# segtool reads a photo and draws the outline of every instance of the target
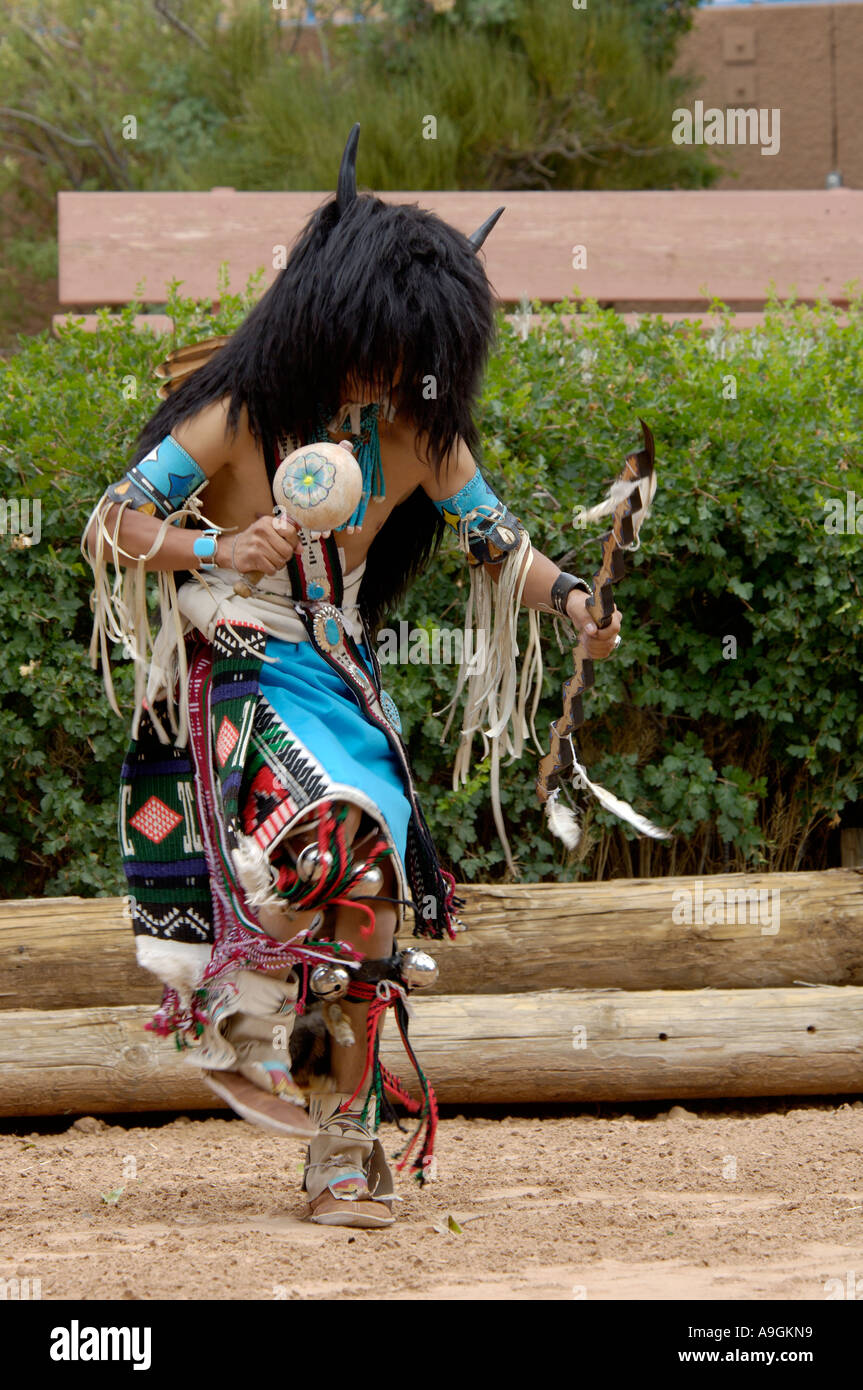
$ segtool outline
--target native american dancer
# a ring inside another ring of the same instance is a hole
[[[451,527],[471,565],[467,622],[487,660],[459,673],[466,701],[455,775],[464,777],[477,733],[492,761],[492,793],[498,826],[504,830],[496,781],[500,752],[520,752],[540,696],[539,610],[568,615],[592,658],[606,657],[617,643],[619,613],[601,633],[586,610],[591,588],[533,549],[525,527],[495,495],[477,467],[478,431],[472,416],[494,330],[494,297],[477,252],[502,208],[469,238],[425,210],[356,193],[357,126],[342,158],[337,194],[313,214],[272,286],[232,337],[174,353],[164,368],[163,402],[141,433],[131,467],[98,501],[81,542],[95,571],[93,663],[101,657],[109,699],[119,714],[108,667],[114,641],[137,665],[132,737],[121,775],[119,829],[139,962],[164,982],[164,1001],[151,1027],[174,1038],[209,1086],[242,1117],[282,1134],[302,1136],[309,1144],[304,1180],[313,1222],[367,1226],[391,1225],[395,1184],[376,1131],[395,1098],[421,1119],[401,1159],[422,1179],[429,1170],[436,1114],[434,1096],[413,1055],[407,1035],[407,994],[436,971],[433,960],[415,947],[396,952],[395,937],[411,910],[414,936],[452,937],[458,922],[454,880],[441,866],[422,813],[392,697],[383,689],[373,637]],[[350,446],[362,471],[363,494],[354,515],[336,531],[317,534],[272,513],[276,466],[292,449],[315,440]],[[378,1038],[385,1008],[392,1007],[425,1096],[421,1107],[378,1059]],[[147,574],[157,576],[161,623],[154,636],[148,621]],[[530,634],[519,677],[516,626],[521,605],[530,609]]]

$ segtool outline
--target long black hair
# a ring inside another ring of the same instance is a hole
[[[335,197],[318,208],[295,241],[285,267],[228,342],[168,396],[140,433],[133,462],[137,462],[179,423],[218,399],[229,397],[228,428],[236,432],[243,406],[272,482],[280,440],[309,441],[321,420],[337,414],[347,377],[381,395],[388,393],[399,417],[412,423],[420,450],[438,477],[459,437],[478,455],[474,410],[494,332],[494,296],[476,249],[467,237],[430,212],[409,204],[391,204],[365,193],[341,209]],[[358,602],[374,628],[432,556],[444,531],[439,514],[421,488],[393,510],[370,548]]]

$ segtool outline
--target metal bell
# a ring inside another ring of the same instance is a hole
[[[296,871],[299,878],[302,882],[315,883],[320,882],[332,865],[332,857],[328,851],[321,852],[316,843],[311,843],[303,848],[298,854],[296,862]]]
[[[311,972],[309,984],[312,990],[318,997],[329,1000],[343,997],[347,993],[350,982],[349,972],[343,966],[321,964]]]
[[[403,982],[408,989],[429,987],[436,983],[439,971],[437,963],[433,957],[418,948],[410,947],[401,952],[400,958],[400,969]]]
[[[371,867],[356,881],[345,895],[347,897],[368,896],[377,894],[383,885],[384,878],[382,870],[376,865]]]

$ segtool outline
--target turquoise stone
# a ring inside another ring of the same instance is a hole
[[[319,583],[310,583],[308,587],[308,596],[313,599],[318,599],[324,597],[324,589]]]
[[[327,639],[330,643],[334,645],[338,644],[340,636],[339,627],[335,619],[331,618],[326,620],[325,631]]]

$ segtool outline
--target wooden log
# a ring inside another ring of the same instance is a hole
[[[586,989],[623,988],[630,990],[781,987],[798,983],[863,985],[863,876],[851,869],[791,874],[740,874],[612,881],[586,884],[490,885],[462,890],[469,903],[462,914],[471,925],[455,942],[430,943],[428,949],[440,960],[443,989],[450,993],[483,994],[569,988]],[[771,906],[776,909],[776,920],[768,923]],[[710,896],[721,893],[721,904]]]
[[[705,876],[574,884],[461,886],[467,904],[461,914],[470,927],[454,941],[422,943],[440,961],[441,979],[435,993],[496,994],[559,988],[687,989],[787,986],[794,983],[863,985],[863,875],[850,869],[793,874]],[[158,982],[135,963],[132,933],[122,911],[123,898],[54,898],[0,902],[0,1007],[8,1009],[73,1007],[158,1002]],[[709,892],[751,895],[745,905],[734,897],[725,898],[724,921],[674,921],[689,900],[697,919],[700,884],[705,918]],[[768,935],[754,910],[757,903],[779,906],[778,931]],[[779,896],[755,900],[753,893]]]
[[[531,995],[447,996],[418,999],[410,1034],[442,1103],[573,1102],[863,1092],[863,989],[848,986],[762,990],[643,992],[554,991]],[[172,1044],[142,1031],[148,1010],[134,1007],[0,1013],[0,1116],[218,1108],[214,1098]],[[404,1054],[390,1024],[382,1043],[383,1061],[409,1081]]]
[[[122,1003],[158,1003],[162,988],[153,975],[137,966],[131,923],[125,912],[123,898],[58,897],[42,899],[8,900],[0,904],[0,1009],[61,1008]]]

